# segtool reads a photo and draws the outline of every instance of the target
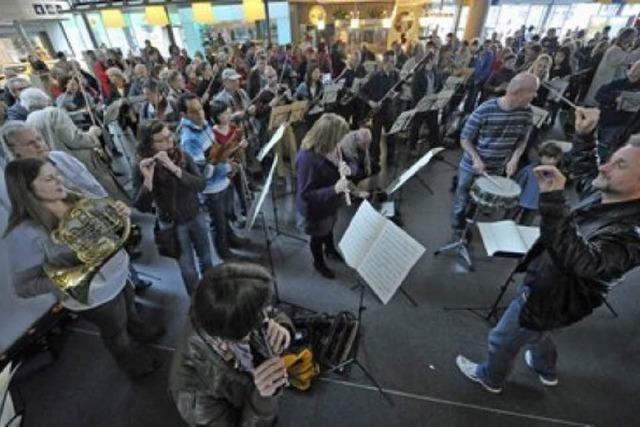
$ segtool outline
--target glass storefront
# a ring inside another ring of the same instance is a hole
[[[181,48],[186,48],[191,55],[204,50],[204,46],[220,32],[226,40],[240,42],[266,38],[266,23],[253,24],[245,23],[242,4],[216,6],[212,7],[216,23],[212,25],[204,25],[193,22],[193,14],[190,6],[168,6],[169,18],[175,43]],[[163,55],[168,55],[168,48],[171,42],[166,27],[146,24],[144,10],[123,11],[126,28],[106,28],[99,12],[90,12],[86,13],[89,26],[98,46],[120,47],[126,55],[130,49],[137,53],[144,45],[144,40],[150,40],[152,44],[158,48]],[[288,2],[269,2],[272,40],[280,44],[291,43],[289,8]],[[87,31],[81,16],[77,14],[63,24],[66,32],[72,43],[84,50],[91,48],[88,35],[83,33]]]

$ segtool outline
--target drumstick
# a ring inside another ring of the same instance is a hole
[[[492,177],[486,172],[485,171],[482,175],[499,188],[502,189],[502,185],[496,180]]]

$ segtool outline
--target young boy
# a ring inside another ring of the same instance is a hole
[[[538,213],[539,188],[532,169],[539,165],[550,165],[558,167],[561,162],[563,153],[561,147],[552,141],[544,142],[539,148],[538,153],[538,161],[530,163],[518,172],[514,178],[521,187],[522,191],[520,197],[520,207],[515,216],[515,220],[520,224],[527,225],[531,225]]]
[[[273,315],[268,309],[272,295],[274,283],[273,277],[262,266],[246,263],[225,263],[208,270],[194,293],[185,332],[175,353],[169,380],[170,392],[182,417],[189,425],[206,426],[272,426],[275,422],[277,411],[277,402],[281,389],[287,382],[287,372],[280,355],[289,346],[294,329],[288,318],[282,314]]]

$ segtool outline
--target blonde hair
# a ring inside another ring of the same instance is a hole
[[[540,54],[534,61],[527,71],[532,74],[536,75],[541,81],[545,81],[549,79],[550,70],[553,64],[553,61],[550,55],[544,54]],[[544,60],[547,60],[547,65],[544,71],[538,74],[537,65]]]
[[[303,139],[301,146],[303,149],[310,150],[320,154],[326,155],[333,151],[339,142],[349,131],[349,127],[344,118],[334,113],[325,113],[314,124]]]

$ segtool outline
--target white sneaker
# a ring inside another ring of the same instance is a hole
[[[540,381],[543,385],[548,386],[556,386],[559,382],[557,377],[544,376],[539,373],[534,369],[533,362],[533,358],[532,354],[530,350],[526,350],[524,353],[525,362],[529,368],[533,370],[537,374]]]
[[[469,379],[480,384],[488,391],[495,394],[498,394],[502,392],[502,388],[498,388],[492,387],[487,384],[480,378],[476,374],[477,364],[471,361],[462,355],[458,355],[456,359],[456,363],[460,371]]]

